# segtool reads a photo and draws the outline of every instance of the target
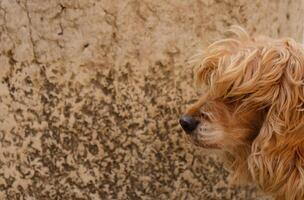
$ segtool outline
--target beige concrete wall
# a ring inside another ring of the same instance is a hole
[[[232,187],[227,184],[227,173],[215,157],[202,155],[201,151],[188,144],[178,124],[178,117],[187,104],[195,97],[196,93],[193,87],[191,69],[186,67],[187,60],[200,48],[217,39],[226,28],[233,24],[243,25],[251,32],[256,32],[274,36],[291,36],[300,41],[303,34],[303,1],[297,0],[283,1],[269,0],[257,1],[235,0],[178,0],[174,1],[148,0],[0,0],[0,199],[79,199],[231,199],[244,200],[257,199],[259,194],[251,187]]]

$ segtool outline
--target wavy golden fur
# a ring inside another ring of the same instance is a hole
[[[290,38],[274,39],[266,37],[252,37],[244,29],[234,26],[231,30],[232,36],[215,42],[205,49],[201,56],[197,58],[198,62],[196,76],[198,86],[205,94],[187,111],[187,115],[192,115],[206,121],[207,116],[213,124],[212,130],[221,130],[220,136],[213,133],[212,138],[223,138],[210,146],[203,144],[207,135],[196,137],[196,144],[205,147],[217,147],[225,152],[225,161],[233,172],[235,180],[242,179],[255,182],[264,192],[272,194],[276,199],[295,200],[304,200],[304,51],[302,46]],[[203,118],[197,112],[204,113]]]

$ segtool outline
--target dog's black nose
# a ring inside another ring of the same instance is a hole
[[[179,121],[180,123],[180,124],[186,133],[190,134],[193,130],[194,131],[199,123],[200,122],[196,119],[190,116],[182,116]]]

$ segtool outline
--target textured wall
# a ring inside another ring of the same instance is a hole
[[[244,200],[257,199],[259,194],[251,187],[230,187],[227,183],[227,173],[215,157],[203,155],[201,151],[187,143],[178,124],[178,117],[184,108],[196,95],[192,82],[192,69],[186,67],[187,60],[200,48],[219,37],[230,24],[242,24],[251,32],[256,32],[274,36],[289,35],[300,41],[303,33],[303,1],[296,0],[284,1],[269,0],[259,1],[233,0],[178,0],[174,1],[148,0],[0,0],[0,199],[24,199],[28,200],[69,199],[209,199],[231,199]]]

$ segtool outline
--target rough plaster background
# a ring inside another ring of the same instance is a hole
[[[233,199],[242,200],[261,199],[253,187],[229,187],[226,179],[228,174],[214,156],[203,156],[201,151],[189,145],[183,136],[177,120],[183,109],[197,95],[192,85],[192,73],[185,63],[200,48],[219,37],[224,30],[232,24],[241,24],[251,32],[263,33],[274,37],[288,35],[300,41],[303,34],[303,0],[279,1],[273,0],[257,1],[235,0],[179,0],[173,1],[151,0],[0,0],[0,199],[24,199],[28,200],[67,199],[83,200],[92,199]]]

